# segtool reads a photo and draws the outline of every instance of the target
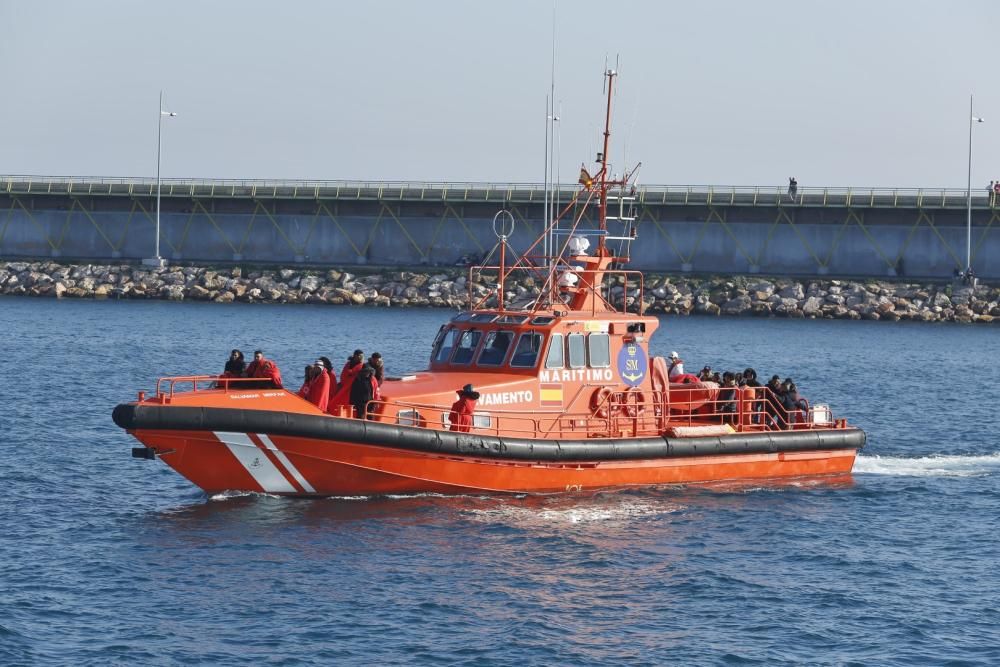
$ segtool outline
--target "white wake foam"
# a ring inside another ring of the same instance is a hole
[[[856,459],[853,471],[856,474],[872,474],[902,476],[957,477],[972,477],[993,474],[1000,468],[1000,452],[987,455],[940,455],[915,458],[871,456],[859,455]]]
[[[591,504],[579,505],[565,504],[547,507],[527,506],[503,504],[495,507],[475,509],[469,513],[478,520],[490,523],[497,521],[505,523],[511,522],[519,525],[532,524],[538,525],[551,524],[578,524],[616,522],[626,522],[639,518],[671,513],[683,510],[683,506],[673,503],[646,502],[632,500],[625,502],[613,503],[609,505]]]

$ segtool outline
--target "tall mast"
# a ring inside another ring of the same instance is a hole
[[[604,134],[603,151],[599,156],[601,165],[600,174],[599,226],[602,231],[606,231],[607,198],[608,182],[607,165],[610,140],[611,107],[614,78],[617,74],[616,70],[608,69],[605,73],[607,80],[607,99],[606,118]],[[600,236],[598,247],[602,254],[606,251],[606,244],[604,236]]]

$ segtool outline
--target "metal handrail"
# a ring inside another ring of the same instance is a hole
[[[490,417],[490,427],[472,426],[470,432],[500,436],[539,437],[578,437],[582,434],[603,433],[610,437],[661,436],[669,427],[730,424],[736,432],[813,429],[827,430],[847,427],[845,420],[836,419],[829,408],[828,420],[822,424],[812,423],[808,400],[804,410],[786,410],[768,387],[736,388],[735,411],[728,408],[729,400],[722,400],[718,393],[699,408],[685,411],[670,409],[670,404],[691,403],[695,392],[705,391],[704,387],[679,388],[673,385],[669,392],[671,401],[664,401],[664,391],[612,391],[590,412],[554,412],[495,409],[473,413]],[[157,380],[154,401],[169,404],[180,386],[191,384],[191,393],[202,391],[241,391],[247,389],[277,389],[261,386],[262,378],[237,378],[218,375],[168,376]],[[371,405],[381,405],[384,409],[375,411],[374,421],[397,423],[400,411],[412,410],[420,414],[423,422],[413,426],[433,430],[445,430],[444,424],[430,418],[430,413],[449,413],[450,406],[409,401],[379,400],[369,402],[368,412],[372,412]],[[770,416],[769,403],[780,419],[776,421]],[[754,396],[746,396],[747,389],[755,389]],[[803,411],[805,416],[801,421],[794,416]]]
[[[528,182],[474,182],[345,180],[222,179],[163,178],[160,185],[167,195],[195,196],[197,188],[208,189],[208,196],[225,196],[227,187],[232,197],[237,189],[247,189],[250,197],[271,197],[315,198],[333,189],[337,198],[370,196],[376,199],[390,196],[394,199],[402,199],[408,194],[417,199],[427,199],[429,193],[440,198],[493,201],[511,200],[517,195],[525,195],[531,200],[546,189],[543,184]],[[650,184],[637,186],[636,199],[643,203],[677,203],[721,206],[734,205],[777,205],[828,206],[840,201],[853,205],[897,207],[913,203],[919,206],[931,201],[936,207],[965,206],[967,201],[967,189],[941,187],[899,188],[860,186],[799,187],[793,198],[783,186],[689,184]],[[51,194],[54,186],[66,186],[56,190],[56,194],[119,194],[112,191],[112,186],[128,186],[128,191],[121,194],[141,194],[147,187],[151,193],[157,182],[151,177],[0,175],[0,191]],[[993,198],[982,187],[972,190],[973,201],[991,206]],[[572,193],[579,189],[578,185],[564,183],[553,186],[558,191]]]

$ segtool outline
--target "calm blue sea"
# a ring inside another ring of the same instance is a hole
[[[151,388],[159,375],[220,371],[230,348],[264,349],[296,385],[303,366],[323,353],[338,361],[356,347],[383,352],[391,373],[422,368],[445,311],[149,302],[92,302],[0,298],[4,390],[0,394],[0,665],[718,665],[1000,665],[1000,580],[997,529],[1000,512],[1000,330],[993,326],[704,318],[669,318],[654,340],[655,354],[678,350],[693,371],[704,365],[792,377],[812,402],[824,402],[868,431],[869,443],[850,482],[730,485],[543,497],[409,497],[296,500],[254,496],[208,498],[161,463],[130,459],[133,442],[110,421],[113,406]]]

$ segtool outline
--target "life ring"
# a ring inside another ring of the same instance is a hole
[[[621,402],[624,414],[630,418],[637,418],[645,412],[648,402],[648,398],[644,392],[640,390],[629,390],[621,394]],[[631,396],[635,397],[634,402],[629,400]]]
[[[596,417],[603,419],[608,417],[610,403],[609,399],[612,393],[610,389],[606,387],[601,387],[592,394],[590,405],[592,412]]]

